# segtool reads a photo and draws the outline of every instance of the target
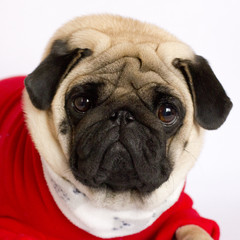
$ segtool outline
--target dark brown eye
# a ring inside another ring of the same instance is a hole
[[[90,99],[86,97],[80,96],[81,97],[76,97],[73,101],[73,105],[76,111],[81,112],[83,113],[87,111],[92,107],[92,103]]]
[[[158,112],[158,116],[161,121],[166,125],[171,125],[175,123],[178,118],[178,113],[176,109],[173,105],[168,103],[165,103],[161,105]]]

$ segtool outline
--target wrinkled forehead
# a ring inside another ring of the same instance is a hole
[[[135,44],[127,42],[121,42],[111,47],[99,54],[94,54],[90,57],[79,63],[68,76],[69,81],[68,90],[79,84],[84,84],[90,82],[103,82],[112,85],[116,88],[120,88],[128,91],[133,89],[137,90],[148,86],[156,85],[168,87],[170,91],[177,92],[186,85],[185,81],[181,81],[174,71],[171,69],[173,68],[172,63],[167,64],[159,54],[158,44],[144,43]]]
[[[81,48],[87,48],[92,50],[92,55],[80,61],[72,70],[64,80],[61,85],[62,92],[68,92],[70,89],[78,84],[83,84],[87,82],[107,82],[115,86],[126,90],[131,88],[139,89],[148,84],[158,84],[166,86],[178,93],[180,89],[186,88],[186,82],[178,71],[173,67],[172,62],[175,58],[192,59],[194,54],[191,49],[186,45],[166,33],[161,38],[152,35],[126,31],[126,32],[117,33],[113,31],[104,32],[93,29],[84,29],[76,31],[65,37],[67,44],[70,49]]]
[[[154,72],[156,73],[161,72],[161,70],[164,66],[157,55],[155,49],[151,45],[145,44],[139,44],[135,45],[131,43],[120,43],[106,50],[102,53],[95,56],[91,57],[84,62],[80,63],[76,68],[75,73],[79,76],[84,75],[96,75],[104,77],[104,75],[108,78],[110,83],[114,84],[128,84],[130,80],[133,85],[133,80],[144,75],[149,74],[149,72]],[[127,73],[128,73],[128,79],[122,77],[122,82],[118,82],[119,79],[116,79],[117,75]],[[166,70],[162,69],[162,72]],[[142,84],[144,84],[141,80]]]

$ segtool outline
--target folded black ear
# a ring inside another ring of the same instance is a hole
[[[232,102],[226,94],[222,86],[216,77],[208,63],[203,57],[199,56],[195,56],[194,61],[179,59],[178,58],[173,61],[173,65],[181,71],[185,78],[192,96],[193,101],[195,110],[195,118],[199,124],[201,126],[206,129],[216,129],[222,125],[226,119],[232,107]]]
[[[39,109],[44,110],[49,108],[53,98],[56,92],[58,85],[62,79],[64,79],[67,75],[78,62],[83,58],[92,54],[91,50],[87,49],[82,49],[78,48],[73,50],[69,50],[66,42],[60,40],[56,40],[53,44],[50,53],[40,64],[34,71],[25,78],[25,85],[30,98],[34,106]]]

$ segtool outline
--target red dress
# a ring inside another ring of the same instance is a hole
[[[22,93],[24,86],[24,77],[16,77],[0,81],[0,184],[0,239],[15,240],[58,240],[96,240],[101,239],[90,234],[80,229],[71,223],[62,213],[56,204],[48,189],[43,173],[42,166],[39,154],[35,148],[25,124],[22,108]],[[219,239],[219,227],[214,221],[203,218],[192,208],[193,201],[183,191],[178,201],[169,209],[165,212],[148,228],[136,234],[112,239],[119,240],[171,240],[176,230],[181,226],[189,224],[194,224],[199,226],[206,230],[215,240]]]

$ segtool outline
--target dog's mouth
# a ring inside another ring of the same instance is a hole
[[[133,190],[142,193],[150,193],[156,189],[169,178],[172,168],[170,161],[165,157],[165,144],[147,128],[140,124],[134,123],[121,128],[116,126],[109,129],[108,127],[96,124],[92,132],[86,132],[80,135],[71,157],[71,168],[75,178],[85,185],[95,188],[106,188],[116,192]]]
[[[99,167],[97,174],[93,178],[89,180],[90,185],[98,187],[98,186],[105,185],[114,190],[117,191],[125,190],[127,185],[130,188],[140,188],[139,182],[139,178],[131,156],[128,151],[120,141],[117,141],[107,148],[102,160],[102,162]]]

